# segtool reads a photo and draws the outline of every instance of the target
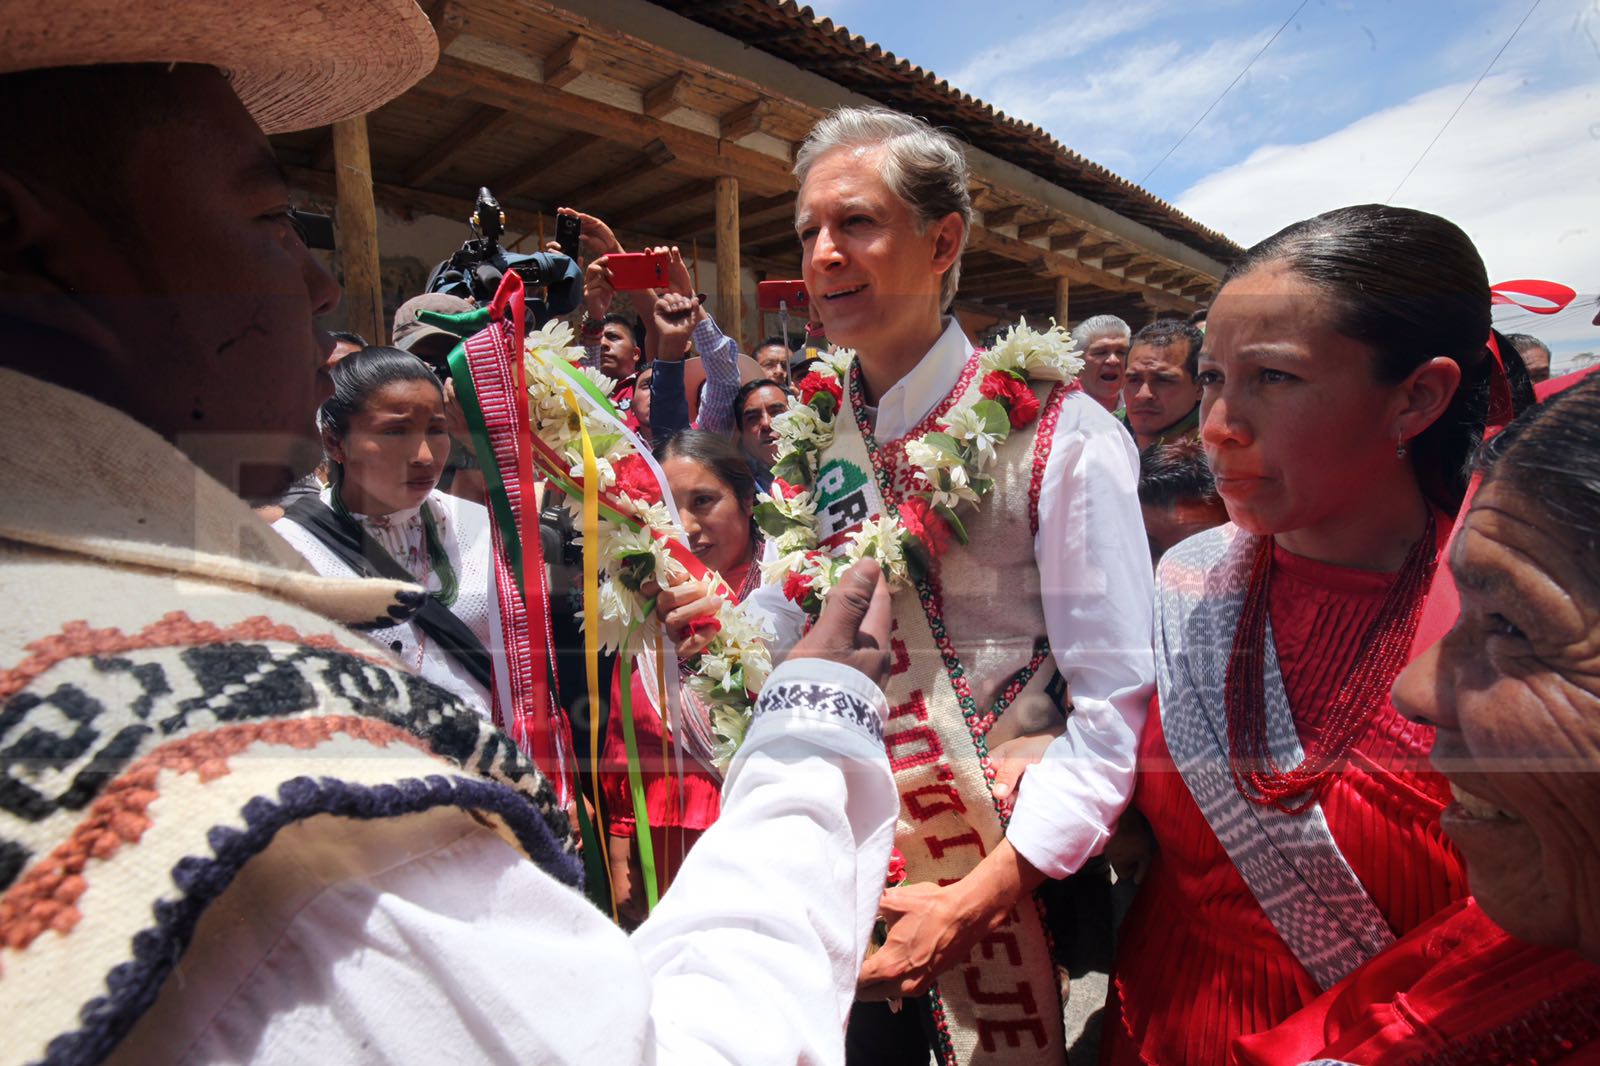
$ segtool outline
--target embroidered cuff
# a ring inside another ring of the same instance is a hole
[[[880,689],[854,668],[822,659],[788,659],[774,670],[763,687],[754,712],[752,727],[765,720],[780,718],[841,724],[860,730],[881,745],[888,711],[887,702]]]

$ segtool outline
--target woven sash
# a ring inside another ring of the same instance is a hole
[[[1230,524],[1194,537],[1170,551],[1162,560],[1156,606],[1156,661],[1161,720],[1170,753],[1197,805],[1277,932],[1323,990],[1328,988],[1395,941],[1395,936],[1338,848],[1319,803],[1297,816],[1251,803],[1238,794],[1229,766],[1224,682],[1253,559],[1254,539]],[[1265,685],[1268,743],[1276,765],[1290,769],[1305,759],[1288,702],[1269,625],[1266,643]]]
[[[953,883],[969,873],[1004,837],[1004,822],[989,790],[986,735],[1009,707],[1040,706],[1055,674],[1041,635],[1028,634],[1019,642],[1022,650],[1005,668],[1011,682],[982,687],[1002,693],[992,706],[972,706],[971,687],[945,627],[936,576],[920,590],[904,589],[894,595],[891,677],[884,688],[891,708],[884,739],[901,800],[895,843],[906,859],[909,882]],[[1065,1056],[1059,981],[1038,904],[1031,897],[1015,907],[1004,923],[977,945],[970,958],[938,979],[933,995],[942,1062],[964,1064],[1062,1062]],[[883,513],[885,505],[873,459],[847,403],[835,424],[835,439],[822,458],[822,476],[837,488],[833,510],[849,523],[830,522],[836,551],[855,524]],[[981,506],[1017,508],[1011,535],[1028,536],[1025,495],[1005,499],[998,491]],[[940,563],[943,568],[983,565],[982,543],[953,547]],[[1028,464],[1034,434],[1018,431],[1006,445],[999,463]],[[977,388],[968,378],[958,388]]]

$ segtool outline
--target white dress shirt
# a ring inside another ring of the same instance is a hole
[[[1131,438],[1112,416],[1080,390],[1064,397],[1040,491],[1038,532],[1034,541],[1049,643],[1062,676],[1069,681],[1073,709],[1063,733],[1024,777],[1006,834],[1013,845],[1036,868],[1058,879],[1075,871],[1102,849],[1132,793],[1138,741],[1154,686],[1152,568],[1137,495],[1138,455]],[[973,349],[953,317],[926,356],[878,400],[873,433],[881,444],[909,433],[954,387]],[[748,601],[772,619],[778,655],[800,637],[805,616],[776,583],[757,590]]]
[[[313,834],[287,827],[204,915],[191,947],[151,1008],[112,1056],[112,1063],[354,1063],[829,1064],[844,1062],[844,1028],[884,881],[898,800],[881,741],[888,706],[877,686],[849,667],[808,658],[785,663],[769,677],[763,702],[725,782],[722,815],[697,843],[651,917],[630,938],[578,893],[558,883],[461,810],[449,807],[404,820],[342,820]]]

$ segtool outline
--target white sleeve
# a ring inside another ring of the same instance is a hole
[[[158,1033],[141,1034],[140,1049],[164,1048],[158,1062],[296,1064],[305,1062],[462,1063],[843,1063],[844,1028],[887,865],[898,801],[880,738],[888,708],[880,691],[858,671],[806,659],[775,669],[725,787],[723,814],[696,846],[653,915],[630,940],[582,895],[554,881],[495,835],[451,808],[412,820],[345,821],[342,838],[317,837],[319,850],[361,869],[306,888],[308,854],[279,853],[276,888],[258,879],[232,904],[240,916],[199,941],[162,995],[173,997]],[[267,920],[263,899],[284,912],[281,925]]]
[[[1048,460],[1039,503],[1039,530],[1035,540],[1048,636],[1058,668],[1069,682],[1072,708],[1066,729],[1024,775],[1006,835],[1018,852],[1039,870],[1059,879],[1077,870],[1103,847],[1133,790],[1138,742],[1154,685],[1152,569],[1137,494],[1138,457],[1130,436],[1085,395],[1067,396]]]
[[[633,944],[652,981],[652,1018],[659,1061],[677,1063],[843,1063],[843,1035],[868,937],[884,884],[899,799],[880,740],[888,708],[880,691],[858,672],[816,659],[783,663],[767,680],[753,724],[726,780],[721,815],[690,853],[674,884],[647,922],[634,934]]]

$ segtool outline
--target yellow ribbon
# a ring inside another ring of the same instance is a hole
[[[581,515],[583,541],[582,564],[582,598],[583,602],[586,676],[589,699],[591,770],[597,820],[602,812],[599,737],[601,709],[599,667],[599,630],[600,620],[599,597],[599,472],[592,444],[577,397],[571,388],[565,388],[565,394],[568,406],[578,418],[584,467],[584,480]],[[595,833],[608,870],[609,858],[605,830]],[[619,920],[613,892],[612,909],[614,921]]]

